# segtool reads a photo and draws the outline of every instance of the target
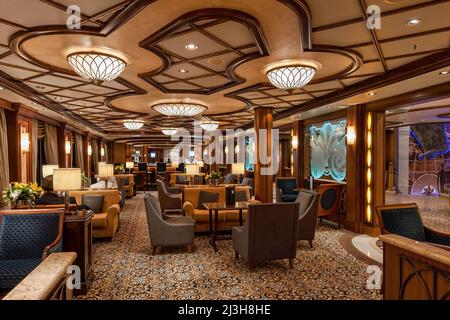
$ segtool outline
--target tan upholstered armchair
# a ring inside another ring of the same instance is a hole
[[[93,218],[93,234],[94,238],[112,238],[118,229],[120,222],[119,218],[120,210],[120,195],[118,190],[86,190],[84,191],[70,191],[70,196],[75,197],[77,204],[81,205],[83,202],[83,195],[103,195],[104,197],[103,205],[101,213],[96,213]]]
[[[134,175],[132,174],[121,174],[119,175],[115,175],[116,179],[119,180],[124,180],[124,187],[126,194],[127,198],[129,198],[133,197],[134,193],[134,188],[135,184],[134,179]]]
[[[186,187],[184,190],[184,200],[183,209],[186,215],[192,217],[196,222],[196,227],[195,225],[196,232],[205,232],[209,231],[209,211],[203,208],[202,204],[199,200],[201,190],[202,191],[219,194],[217,202],[226,202],[226,187],[222,186],[217,187],[203,186],[199,186],[195,187]],[[220,230],[231,230],[231,228],[239,223],[239,210],[234,211],[219,212],[219,221],[218,226]],[[250,190],[249,186],[236,186],[236,192],[245,192],[247,196],[247,199],[250,199]],[[247,210],[243,210],[243,221],[245,221],[247,213]],[[257,201],[253,200],[249,200],[250,203],[260,203]]]

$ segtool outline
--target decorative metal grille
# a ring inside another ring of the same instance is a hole
[[[86,79],[99,83],[113,80],[120,76],[120,75],[124,70],[126,66],[125,62],[119,58],[113,56],[95,53],[82,52],[80,53],[73,53],[67,57],[68,62],[77,74]]]
[[[167,116],[190,117],[197,115],[207,110],[207,107],[199,104],[176,103],[168,103],[164,104],[153,105],[152,109],[158,112]]]
[[[127,120],[123,122],[124,126],[124,127],[130,130],[137,130],[141,129],[144,125],[144,123],[143,121],[135,120]]]
[[[310,82],[316,74],[316,70],[312,67],[308,66],[303,66],[300,65],[296,66],[289,66],[276,68],[271,70],[267,71],[267,76],[271,83],[278,88],[283,89],[293,89],[300,88],[304,86]]]
[[[217,130],[220,124],[219,122],[215,121],[205,121],[207,122],[203,122],[200,124],[201,128],[205,130],[206,131],[212,131]]]

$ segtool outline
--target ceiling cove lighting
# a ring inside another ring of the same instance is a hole
[[[116,79],[124,70],[126,66],[126,62],[118,57],[101,53],[89,52],[76,52],[67,56],[67,60],[70,65],[77,74],[86,79],[98,84]]]
[[[199,114],[207,110],[207,107],[199,104],[187,103],[162,103],[164,104],[159,104],[152,106],[153,110],[167,116],[178,117],[191,117]]]
[[[308,84],[314,77],[317,72],[317,68],[309,65],[303,64],[296,64],[278,65],[270,65],[266,68],[265,72],[267,77],[272,84],[276,87],[280,89],[291,90],[301,88]]]
[[[144,122],[140,120],[125,120],[123,123],[124,127],[130,130],[137,130],[141,129],[144,125]]]
[[[220,123],[216,121],[202,121],[200,125],[203,130],[208,131],[214,131],[218,129],[220,124]]]
[[[174,128],[164,128],[161,130],[163,134],[167,136],[171,136],[175,135],[178,131],[178,129]]]

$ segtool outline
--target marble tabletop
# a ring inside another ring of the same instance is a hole
[[[51,295],[62,279],[67,276],[67,268],[73,264],[77,256],[76,252],[62,252],[60,253],[54,253],[49,256],[12,290],[8,295],[3,298],[3,300],[45,300]]]

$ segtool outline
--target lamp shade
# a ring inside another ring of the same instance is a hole
[[[29,152],[30,150],[30,137],[29,133],[25,132],[22,132],[21,135],[21,151],[24,152]]]
[[[186,164],[185,169],[186,167],[186,174],[191,175],[195,175],[200,173],[199,166],[196,164]]]
[[[243,163],[236,163],[232,164],[232,174],[238,175],[242,175],[245,174],[245,164]]]
[[[105,165],[108,163],[104,162],[98,162],[99,167],[101,165]]]
[[[98,176],[102,178],[106,178],[114,176],[114,165],[112,164],[102,164],[104,165],[99,165],[99,172]]]
[[[177,168],[179,166],[179,162],[177,161],[172,161],[171,165],[173,168]]]
[[[134,162],[126,162],[126,168],[129,169],[133,169],[134,167]]]
[[[57,191],[62,191],[81,190],[81,168],[65,168],[63,169],[53,169],[53,189]]]
[[[67,140],[65,142],[65,151],[66,155],[70,155],[71,153],[71,141]]]
[[[201,168],[203,168],[205,165],[204,161],[203,161],[199,160],[201,161],[197,161],[197,165]]]
[[[53,173],[55,169],[59,169],[59,166],[57,165],[44,165],[43,164],[42,169],[43,178],[53,175]]]

